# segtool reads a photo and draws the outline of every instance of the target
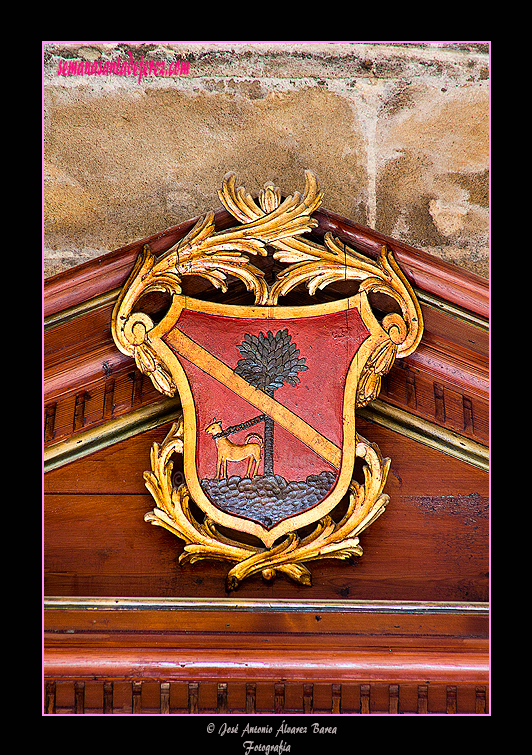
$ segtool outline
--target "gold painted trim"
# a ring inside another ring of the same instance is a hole
[[[150,452],[151,471],[144,473],[145,484],[156,502],[156,508],[145,515],[144,520],[154,525],[163,527],[185,541],[185,547],[179,558],[180,564],[206,558],[226,560],[235,563],[227,574],[226,585],[228,590],[234,589],[248,576],[260,572],[265,579],[272,579],[278,570],[301,584],[311,585],[311,573],[303,562],[329,558],[345,559],[363,554],[358,535],[383,513],[390,497],[382,493],[391,459],[383,459],[378,448],[357,434],[356,439],[355,455],[364,458],[367,464],[364,470],[364,485],[352,480],[349,486],[349,504],[343,519],[337,523],[327,515],[320,520],[313,531],[304,538],[293,531],[279,542],[266,549],[246,544],[231,539],[218,532],[214,521],[207,516],[200,523],[190,509],[190,495],[186,484],[174,489],[172,480],[173,452],[183,453],[183,419],[174,424],[161,445],[154,443]],[[255,533],[265,542],[263,534],[257,529]],[[269,532],[280,531],[278,525]]]
[[[459,306],[446,301],[443,299],[420,289],[414,287],[414,291],[419,301],[427,306],[443,311],[447,314],[455,319],[464,321],[484,331],[489,331],[490,327],[488,320],[465,309]]]
[[[99,295],[79,304],[48,316],[44,318],[44,333],[57,326],[74,320],[82,316],[112,303],[114,304],[120,293],[120,289],[117,288],[103,294]]]
[[[44,598],[44,610],[79,611],[125,611],[226,612],[252,612],[273,613],[277,612],[300,613],[354,613],[377,614],[446,614],[489,615],[489,602],[475,602],[467,603],[448,601],[404,601],[368,600],[352,601],[326,600],[265,600],[249,599],[159,598],[87,597],[73,597],[51,596]]]
[[[392,430],[441,452],[489,472],[489,447],[483,445],[452,431],[429,422],[406,411],[377,399],[369,405],[358,410],[358,414],[363,418]]]

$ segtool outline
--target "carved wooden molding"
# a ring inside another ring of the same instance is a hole
[[[199,682],[165,681],[148,682],[138,681],[121,683],[99,679],[92,682],[78,682],[60,680],[46,680],[44,714],[87,714],[91,715],[119,713],[123,715],[147,713],[151,715],[162,714],[246,715],[259,713],[280,715],[285,714],[325,715],[356,714],[486,714],[488,710],[488,685],[463,683],[440,685],[417,684],[319,683],[262,683],[261,687],[274,702],[272,706],[257,708],[257,684],[252,682],[241,683],[206,681]],[[326,725],[313,721],[309,730],[318,734],[326,729]],[[213,730],[221,734],[227,731],[228,722],[222,722]],[[124,688],[129,690],[129,704],[126,711],[124,704]],[[210,698],[213,702],[200,706],[200,690],[202,700]],[[336,719],[331,730],[343,730]],[[94,705],[94,697],[102,699],[102,705]],[[158,688],[159,700],[154,693],[154,687]],[[214,703],[214,689],[216,689],[216,703]],[[290,694],[290,703],[285,701]],[[90,692],[92,700],[87,700]],[[228,699],[234,702],[229,706]],[[204,726],[199,728],[203,734]]]
[[[486,713],[489,676],[488,637],[488,608],[486,604],[424,603],[389,601],[312,601],[179,599],[51,598],[45,601],[44,623],[45,631],[44,673],[46,680],[45,713],[72,712],[66,706],[76,707],[74,684],[107,685],[103,690],[103,712],[113,712],[113,684],[117,685],[114,703],[119,706],[118,693],[124,684],[137,685],[129,694],[130,713],[142,703],[143,712],[180,713],[372,713]],[[143,683],[161,683],[161,705],[156,697],[154,710],[142,692]],[[269,690],[267,709],[257,695],[257,685]],[[92,712],[89,701],[78,700],[77,713]],[[103,633],[106,639],[94,648],[94,632]],[[212,704],[200,703],[209,690],[212,696]],[[253,644],[242,642],[242,634],[255,638]],[[72,687],[66,703],[64,692],[70,682]],[[152,646],[155,631],[159,648]],[[61,698],[55,683],[62,683]],[[235,663],[235,643],[239,648]],[[212,664],[218,665],[213,677]],[[235,699],[235,687],[241,691]],[[84,688],[78,688],[80,699]]]

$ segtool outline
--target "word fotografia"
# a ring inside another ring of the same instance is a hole
[[[291,745],[286,743],[282,740],[274,745],[260,743],[256,743],[251,740],[246,740],[243,744],[245,755],[249,755],[254,752],[261,752],[266,754],[264,755],[282,755],[282,753],[291,752]]]
[[[110,61],[99,59],[92,61],[85,61],[77,59],[69,60],[60,59],[58,68],[57,75],[65,76],[80,76],[84,75],[99,76],[131,76],[138,77],[139,84],[143,76],[171,77],[189,74],[190,65],[189,61],[181,60],[174,61],[154,60],[145,60],[142,54],[140,61],[134,61],[132,53],[128,51],[129,59],[118,58]]]

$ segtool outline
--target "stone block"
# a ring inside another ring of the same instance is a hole
[[[395,103],[389,115],[384,107],[377,125],[378,156],[376,225],[380,231],[431,252],[455,264],[463,265],[484,276],[488,274],[489,186],[489,92],[484,84],[447,88],[445,92],[418,83],[402,89],[403,103],[399,108]]]
[[[270,179],[288,193],[303,187],[303,169],[314,170],[325,192],[324,207],[487,276],[488,267],[488,113],[487,50],[482,44],[306,43],[175,43],[169,44],[51,43],[44,46],[44,271],[47,276],[220,206],[217,190],[226,171],[235,170],[238,182],[254,193]],[[158,76],[156,66],[146,75],[98,75],[97,70],[116,62],[123,66],[134,61],[158,61],[168,67],[186,64],[183,75]],[[67,74],[77,68],[94,73]]]

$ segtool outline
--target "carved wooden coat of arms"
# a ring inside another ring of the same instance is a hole
[[[210,558],[232,562],[226,585],[231,589],[256,572],[270,580],[279,571],[301,584],[312,584],[307,561],[362,556],[359,534],[383,513],[389,498],[383,491],[391,459],[383,459],[377,447],[356,433],[355,410],[378,396],[381,379],[396,359],[415,351],[423,331],[421,311],[415,295],[390,252],[383,248],[377,262],[367,258],[327,233],[320,244],[307,236],[317,222],[312,216],[323,200],[314,174],[305,171],[305,190],[282,199],[279,188],[267,183],[256,200],[235,183],[234,173],[226,174],[219,197],[238,223],[233,228],[216,231],[213,212],[206,214],[184,238],[157,259],[146,246],[119,297],[112,318],[114,340],[164,395],[179,395],[183,412],[161,445],[153,444],[150,469],[144,479],[157,505],[144,519],[167,529],[185,542],[180,564]],[[196,299],[182,293],[183,276],[201,276],[224,293],[230,280],[240,279],[255,298],[251,305],[236,305]],[[282,299],[304,285],[311,295],[337,281],[357,282],[356,294],[319,304],[287,306]],[[142,296],[153,291],[170,292],[173,302],[164,318],[156,324],[137,306]],[[397,310],[377,320],[367,297],[372,291],[386,294],[398,303]],[[264,271],[250,261],[255,256],[271,256],[280,270],[268,283]],[[174,454],[183,454],[184,483],[173,485]],[[363,482],[353,479],[356,457],[364,459]]]

